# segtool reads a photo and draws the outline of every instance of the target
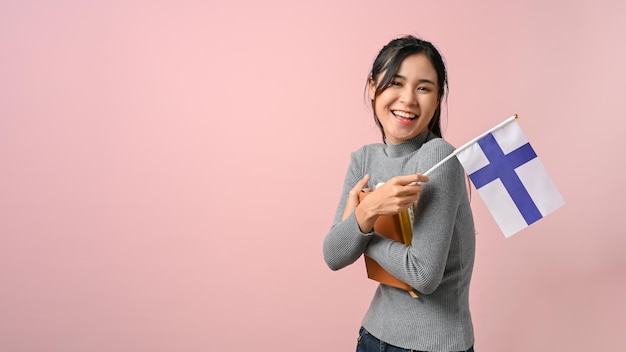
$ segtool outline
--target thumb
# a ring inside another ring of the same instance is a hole
[[[359,199],[359,195],[369,180],[370,178],[368,173],[362,179],[358,181],[355,185],[349,192],[345,207],[343,217],[342,215],[342,220],[344,220],[355,210],[357,206],[360,202]]]
[[[349,192],[351,196],[357,196],[363,189],[369,180],[370,178],[369,174],[366,174],[362,179],[357,182],[353,188]]]
[[[355,190],[356,189],[360,192],[367,184],[370,178],[369,174],[367,174],[360,180],[359,180],[355,186]]]

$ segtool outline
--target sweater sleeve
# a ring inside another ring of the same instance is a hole
[[[360,179],[364,178],[364,171],[359,160],[362,155],[363,149],[351,154],[351,161],[345,178],[342,192],[339,204],[337,208],[333,223],[329,232],[324,239],[323,248],[324,259],[327,265],[333,270],[337,270],[345,267],[355,262],[364,252],[372,236],[363,234],[360,229],[353,213],[343,221],[342,219],[348,193]]]
[[[464,172],[457,159],[453,158],[441,166],[429,175],[430,181],[425,184],[416,208],[413,229],[413,240],[410,246],[392,240],[379,235],[372,236],[365,253],[376,261],[390,273],[408,284],[423,294],[429,294],[434,292],[442,281],[447,262],[450,245],[460,202],[466,191],[465,184]],[[454,150],[452,146],[440,139],[435,139],[421,148],[417,172],[424,172],[448,155]]]

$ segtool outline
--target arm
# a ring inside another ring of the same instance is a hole
[[[441,282],[446,267],[449,250],[456,219],[457,210],[461,200],[464,196],[465,188],[464,172],[458,160],[454,159],[444,164],[431,174],[430,181],[425,185],[416,209],[412,245],[408,246],[378,235],[373,236],[365,253],[375,260],[389,272],[422,293],[429,294],[435,291]],[[419,169],[428,169],[451,152],[453,148],[441,140],[436,140],[431,143],[424,145],[419,156]]]
[[[324,239],[323,248],[324,259],[327,265],[333,270],[337,270],[349,265],[356,261],[364,251],[371,237],[361,231],[354,215],[354,210],[358,204],[358,195],[354,194],[350,195],[351,190],[358,187],[359,181],[364,178],[362,167],[359,165],[357,153],[353,153],[351,157],[351,161],[347,171],[339,204],[337,208],[332,227]]]
[[[324,242],[324,257],[327,264],[333,270],[340,269],[356,261],[364,251],[370,241],[374,224],[379,215],[392,215],[404,210],[411,206],[419,197],[422,186],[418,184],[411,184],[419,181],[424,182],[428,181],[428,177],[416,174],[394,177],[372,193],[360,203],[359,194],[366,185],[369,179],[369,174],[362,177],[363,169],[358,162],[358,152],[353,154],[344,184],[341,200],[337,210],[334,223]]]

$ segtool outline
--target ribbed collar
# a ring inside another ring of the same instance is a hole
[[[411,139],[397,144],[386,143],[385,152],[388,156],[393,158],[405,156],[415,151],[421,147],[423,143],[427,141],[429,134],[428,130]]]

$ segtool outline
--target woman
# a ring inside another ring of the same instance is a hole
[[[381,50],[375,60],[367,82],[367,89],[372,105],[375,121],[381,131],[384,143],[367,145],[352,154],[340,201],[333,224],[324,241],[324,259],[333,271],[354,263],[362,254],[368,255],[390,273],[421,293],[416,300],[404,290],[380,284],[362,322],[356,351],[427,351],[432,352],[473,351],[474,337],[469,305],[469,288],[475,253],[475,230],[466,187],[464,170],[455,158],[445,163],[427,177],[421,174],[451,153],[455,149],[442,139],[440,124],[441,106],[447,87],[446,67],[441,56],[432,43],[410,36],[393,40]],[[411,245],[402,244],[375,233],[373,227],[378,216],[396,214],[410,207],[414,208],[413,237]],[[358,195],[364,188],[372,188],[379,183],[383,183],[360,202]]]

